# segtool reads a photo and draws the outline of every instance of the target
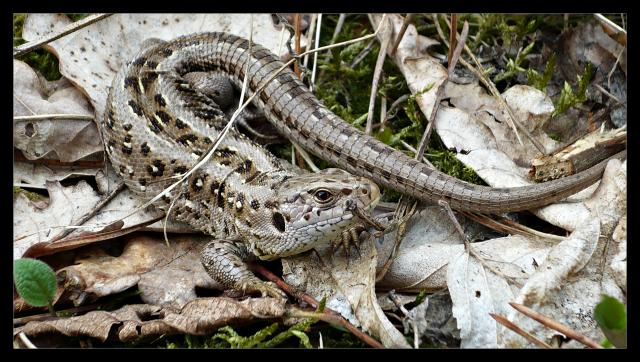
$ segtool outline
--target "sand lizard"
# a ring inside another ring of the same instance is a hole
[[[313,174],[298,174],[260,146],[237,131],[230,132],[207,164],[192,175],[180,190],[163,198],[161,208],[167,208],[173,197],[177,199],[170,216],[213,236],[216,240],[205,247],[202,256],[203,265],[211,276],[228,287],[277,295],[282,294],[274,285],[261,281],[250,272],[245,263],[250,258],[273,259],[304,252],[323,242],[351,244],[362,229],[362,219],[353,213],[355,209],[369,210],[379,201],[378,183],[425,201],[446,200],[454,209],[490,213],[496,213],[536,208],[564,198],[595,182],[603,172],[605,162],[579,174],[541,184],[516,188],[493,188],[469,184],[434,170],[352,127],[325,107],[290,69],[284,69],[257,95],[255,104],[280,132],[314,154],[346,170],[330,169]],[[248,68],[248,95],[253,94],[283,63],[272,52],[257,44],[250,46],[248,40],[226,33],[201,33],[179,37],[170,41],[151,41],[114,77],[102,123],[102,132],[107,153],[117,171],[132,191],[148,199],[173,182],[172,176],[182,174],[196,163],[229,120],[225,110],[228,96],[200,84],[203,76],[223,74],[239,90]]]

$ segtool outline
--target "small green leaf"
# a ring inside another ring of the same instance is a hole
[[[48,306],[52,302],[55,295],[57,283],[54,271],[45,263],[35,259],[22,258],[14,261],[14,280],[17,291],[22,298],[29,304],[36,307]]]
[[[610,342],[617,347],[622,348],[626,347],[626,337],[627,321],[625,308],[623,304],[611,296],[603,295],[600,303],[596,307],[594,311],[594,317],[605,335]]]
[[[606,338],[601,342],[601,346],[605,348],[614,348],[615,346]]]

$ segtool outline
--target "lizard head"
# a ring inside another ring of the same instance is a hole
[[[374,208],[380,198],[380,189],[374,182],[368,179],[352,175],[345,171],[338,169],[326,169],[316,173],[300,175],[291,178],[286,181],[276,190],[278,208],[272,211],[271,219],[273,228],[272,237],[256,242],[254,249],[257,255],[263,259],[268,259],[297,254],[311,249],[320,243],[333,241],[341,236],[342,231],[354,226],[361,221],[355,212],[356,208],[367,213]]]

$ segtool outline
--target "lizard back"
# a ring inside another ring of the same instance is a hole
[[[565,198],[599,180],[607,161],[580,173],[560,179],[524,187],[496,188],[474,185],[449,176],[417,161],[352,127],[326,108],[306,87],[290,69],[285,69],[262,89],[256,98],[257,106],[264,111],[266,117],[280,132],[314,154],[343,168],[351,173],[369,178],[380,184],[428,202],[447,201],[454,209],[479,212],[496,213],[537,208]],[[129,99],[129,108],[121,112],[134,113],[146,126],[138,132],[143,140],[142,132],[154,132],[162,137],[157,137],[170,157],[173,153],[171,146],[163,137],[170,136],[190,144],[196,151],[205,147],[206,138],[197,133],[188,133],[180,129],[178,121],[185,111],[203,121],[198,124],[189,125],[189,129],[215,128],[220,112],[193,93],[180,88],[180,75],[190,72],[225,72],[236,86],[240,88],[248,65],[248,96],[257,91],[283,64],[272,52],[257,44],[249,44],[248,40],[226,33],[200,33],[180,37],[166,43],[151,54],[142,53],[132,64],[148,71],[136,79],[129,79],[125,73],[117,82],[132,91],[125,94],[146,93],[144,100]],[[110,140],[117,153],[116,158],[121,167],[134,157],[142,157],[142,163],[135,166],[136,173],[145,169],[154,171],[153,159],[134,148],[125,148],[128,141],[125,130],[119,130]],[[165,117],[166,110],[159,103],[166,103],[176,108],[172,117]],[[264,167],[276,167],[277,161],[267,158]],[[108,127],[111,120],[108,106],[105,121]],[[156,90],[164,99],[148,96]],[[248,153],[264,154],[247,148]],[[130,177],[129,184],[135,185],[136,180]],[[189,134],[194,134],[197,139],[189,139]]]

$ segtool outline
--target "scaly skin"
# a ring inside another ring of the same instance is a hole
[[[606,161],[578,174],[545,183],[515,188],[493,188],[475,185],[448,176],[417,161],[350,126],[326,108],[320,102],[289,69],[285,69],[260,92],[256,103],[273,125],[282,133],[312,153],[352,173],[366,177],[378,183],[419,199],[434,203],[445,199],[453,209],[486,213],[497,213],[533,209],[558,201],[588,186],[599,179],[606,165]],[[253,94],[282,64],[276,55],[255,43],[250,54],[248,40],[224,33],[202,33],[177,38],[166,45],[164,49],[171,49],[171,55],[160,59],[163,63],[158,69],[174,69],[179,73],[190,71],[217,71],[227,73],[235,86],[240,87],[248,61],[249,65],[248,94]]]
[[[367,212],[378,202],[380,194],[377,185],[369,180],[338,169],[327,169],[315,174],[301,174],[285,166],[275,157],[237,131],[231,131],[208,162],[190,176],[183,185],[159,201],[158,207],[167,211],[173,200],[170,216],[214,237],[214,241],[205,246],[201,260],[210,276],[229,288],[281,297],[283,293],[272,284],[263,282],[252,274],[245,263],[254,258],[269,260],[304,252],[330,242],[348,247],[357,242],[355,230],[361,230],[363,221],[355,214],[357,210]],[[161,57],[168,53],[164,42],[154,41],[151,46],[142,50],[129,65],[125,66],[114,78],[101,128],[107,153],[115,169],[134,193],[147,200],[155,196],[176,180],[174,176],[181,175],[194,166],[210,146],[227,122],[225,114],[215,102],[217,94],[207,98],[204,93],[211,82],[202,82],[203,77],[195,71],[184,74],[169,73],[157,74],[148,71],[155,62],[162,68],[166,67]]]
[[[265,291],[265,286],[248,276],[244,262],[253,255],[263,259],[270,259],[302,252],[321,242],[331,241],[355,227],[356,221],[345,222],[328,232],[313,233],[323,221],[352,214],[346,203],[367,209],[376,201],[357,191],[369,189],[369,195],[378,193],[376,185],[368,179],[428,202],[447,201],[453,209],[489,213],[497,213],[537,208],[562,199],[590,185],[600,177],[606,162],[575,175],[541,184],[516,188],[493,188],[473,185],[448,176],[410,158],[347,124],[321,104],[290,69],[285,69],[258,94],[255,104],[279,131],[312,153],[366,179],[335,171],[296,176],[275,157],[237,132],[230,133],[209,163],[193,174],[179,192],[169,196],[178,198],[171,215],[223,241],[209,247],[203,254],[203,261],[210,274],[230,287]],[[168,42],[155,41],[137,55],[114,79],[103,121],[103,134],[108,155],[127,185],[137,194],[150,199],[175,180],[168,177],[186,172],[207,150],[226,122],[225,111],[215,101],[225,103],[204,89],[197,74],[226,74],[236,87],[240,87],[248,65],[248,95],[253,94],[283,65],[279,58],[260,45],[254,44],[250,54],[248,40],[224,33],[201,33],[180,37]],[[327,189],[337,201],[327,210],[311,203],[309,196],[319,188]],[[308,210],[292,207],[303,199]]]

